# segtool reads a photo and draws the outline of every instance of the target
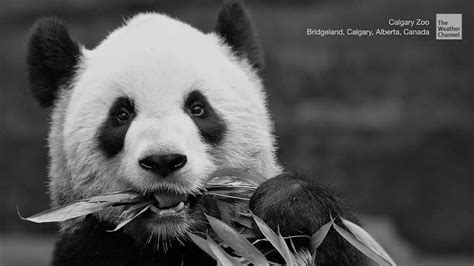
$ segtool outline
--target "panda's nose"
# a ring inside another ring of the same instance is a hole
[[[139,165],[144,169],[158,174],[162,177],[166,177],[173,172],[178,170],[182,168],[187,162],[187,158],[185,155],[177,154],[170,154],[166,155],[150,155],[143,158],[139,160]]]

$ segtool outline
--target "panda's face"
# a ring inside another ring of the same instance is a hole
[[[132,190],[154,201],[154,205],[127,228],[131,231],[150,232],[160,237],[178,236],[203,224],[203,214],[209,203],[199,196],[212,173],[222,168],[243,168],[270,177],[280,172],[274,157],[272,126],[265,105],[265,98],[259,79],[254,70],[256,65],[250,50],[240,50],[245,42],[240,40],[234,48],[233,42],[224,43],[218,24],[217,33],[205,34],[181,22],[160,14],[147,14],[137,16],[115,31],[93,50],[82,49],[71,59],[74,63],[74,72],[66,83],[67,89],[61,89],[52,96],[55,103],[50,139],[51,155],[51,188],[54,202],[61,203],[85,197],[120,190]],[[99,213],[102,219],[115,222],[122,210],[117,209]],[[225,26],[221,31],[228,30],[229,22],[221,21]],[[43,95],[36,96],[42,101]]]

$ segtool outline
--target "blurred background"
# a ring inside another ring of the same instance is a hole
[[[474,9],[471,1],[449,1],[433,0],[411,1],[366,0],[314,1],[306,0],[252,1],[247,2],[265,49],[267,67],[263,74],[278,137],[281,161],[290,168],[319,178],[343,196],[360,215],[364,225],[382,244],[400,265],[474,265],[474,111],[472,17]],[[140,11],[153,10],[168,13],[207,32],[212,30],[219,4],[217,0],[186,1],[158,0],[124,1],[64,0],[60,1],[8,0],[0,3],[0,106],[1,110],[0,151],[0,265],[43,265],[48,263],[54,239],[55,225],[39,225],[21,221],[17,214],[17,206],[23,215],[29,215],[48,208],[47,183],[47,142],[48,110],[40,109],[29,93],[25,64],[26,42],[29,28],[39,16],[55,15],[65,19],[72,37],[91,49],[128,17]],[[412,19],[419,18],[430,20],[430,37],[378,37],[374,38],[306,36],[306,28],[368,28],[387,27],[388,18]],[[435,13],[463,13],[463,41],[435,41]]]

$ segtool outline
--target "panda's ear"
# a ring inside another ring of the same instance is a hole
[[[251,20],[244,6],[240,1],[228,0],[224,0],[223,4],[219,11],[217,19],[217,24],[215,27],[216,34],[222,38],[224,42],[232,48],[233,52],[237,54],[240,57],[245,57],[252,66],[257,70],[263,68],[264,64],[257,37],[254,31],[254,28]]]
[[[57,97],[60,88],[70,82],[80,59],[81,51],[79,45],[70,38],[69,34],[62,21],[56,18],[44,18],[37,21],[32,30],[28,45],[27,60],[29,79],[31,89],[33,94],[37,99],[41,106],[47,107],[52,106]]]

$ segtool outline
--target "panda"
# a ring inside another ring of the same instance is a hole
[[[345,203],[313,178],[285,171],[276,159],[276,144],[261,77],[263,60],[252,22],[243,4],[237,1],[224,1],[218,15],[214,32],[204,33],[183,22],[160,13],[141,13],[128,20],[91,50],[72,40],[63,22],[56,18],[42,18],[34,26],[28,43],[27,60],[30,88],[40,105],[51,109],[49,144],[49,189],[52,206],[58,206],[80,199],[113,191],[128,190],[157,199],[153,207],[121,230],[113,233],[107,231],[115,226],[120,210],[106,210],[61,224],[52,257],[52,265],[216,265],[214,260],[186,238],[186,232],[208,229],[204,213],[215,207],[214,203],[199,195],[210,174],[219,169],[238,168],[264,176],[267,180],[258,187],[249,203],[251,211],[284,235],[311,234],[330,220],[330,214],[358,222]],[[317,251],[316,265],[366,265],[366,259],[332,229]],[[297,252],[310,248],[309,240],[302,238],[294,241]],[[275,262],[282,262],[282,257],[270,251],[268,258]]]

